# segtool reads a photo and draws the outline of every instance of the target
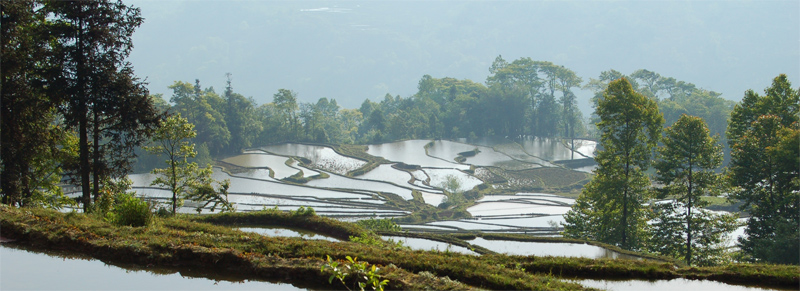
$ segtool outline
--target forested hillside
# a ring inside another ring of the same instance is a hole
[[[425,75],[419,80],[417,91],[413,96],[393,96],[388,94],[377,103],[367,99],[357,108],[342,108],[335,99],[321,98],[315,103],[300,102],[296,92],[290,89],[281,89],[274,93],[272,102],[260,105],[252,98],[236,93],[234,76],[228,74],[227,84],[220,95],[213,87],[203,88],[200,80],[189,81],[177,81],[169,87],[173,92],[172,96],[153,95],[154,102],[163,110],[181,114],[196,126],[200,161],[209,162],[212,157],[224,154],[235,154],[248,147],[288,141],[295,141],[342,144],[371,144],[404,139],[449,139],[493,136],[512,137],[529,136],[598,139],[594,124],[598,120],[595,114],[581,112],[577,107],[574,91],[583,88],[595,92],[594,103],[598,101],[609,82],[623,77],[629,79],[635,90],[656,101],[665,118],[665,127],[671,126],[683,113],[705,119],[713,135],[719,135],[725,147],[726,165],[729,155],[725,134],[727,119],[735,102],[721,98],[719,93],[699,88],[694,84],[642,69],[626,75],[614,70],[605,71],[597,78],[584,79],[568,68],[548,62],[523,58],[508,62],[499,55],[489,69],[490,74],[484,83]],[[138,168],[143,170],[150,167],[146,162]]]

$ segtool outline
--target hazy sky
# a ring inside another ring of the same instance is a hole
[[[145,22],[134,35],[134,49],[129,59],[140,77],[146,77],[152,93],[163,93],[168,100],[172,92],[166,87],[177,80],[191,82],[199,78],[203,87],[213,86],[219,94],[225,89],[225,73],[232,73],[234,90],[261,103],[269,102],[280,88],[293,89],[305,103],[323,97],[334,98],[345,108],[357,108],[364,99],[380,100],[386,93],[408,97],[416,92],[419,79],[425,74],[484,82],[492,62],[499,54],[509,61],[522,57],[551,62],[573,69],[585,82],[610,68],[628,74],[638,69],[646,69],[722,93],[725,98],[739,101],[747,88],[762,92],[779,73],[787,73],[794,87],[800,87],[800,1],[450,1],[168,1],[137,0],[124,2],[142,9]],[[578,92],[582,111],[588,116],[590,92]]]

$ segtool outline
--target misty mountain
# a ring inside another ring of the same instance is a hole
[[[419,81],[424,74],[485,82],[491,62],[499,55],[509,60],[525,57],[554,63],[572,69],[586,81],[611,68],[628,75],[639,68],[693,83],[702,88],[722,93],[722,97],[739,101],[746,89],[767,87],[774,76],[785,72],[795,84],[800,83],[800,4],[796,1],[657,1],[566,1],[507,2],[487,1],[125,1],[141,9],[146,22],[134,34],[135,47],[130,58],[139,77],[146,77],[152,93],[162,93],[168,98],[172,92],[166,87],[177,80],[190,81],[197,79],[220,92],[225,84],[225,73],[232,73],[235,90],[262,103],[270,102],[279,88],[298,91],[300,101],[309,102],[322,97],[335,98],[344,108],[357,108],[364,99],[378,100],[386,94],[408,96],[416,92]],[[588,116],[590,91],[577,92],[580,108]]]

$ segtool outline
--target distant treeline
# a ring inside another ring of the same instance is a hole
[[[211,87],[203,89],[198,79],[193,83],[177,81],[169,87],[174,92],[167,102],[162,95],[152,96],[159,107],[172,113],[180,113],[196,126],[199,161],[210,161],[210,157],[238,153],[244,148],[285,141],[351,144],[370,144],[403,139],[448,138],[523,135],[570,138],[595,138],[594,117],[586,118],[576,105],[574,90],[581,88],[591,90],[596,94],[592,101],[596,104],[609,82],[623,77],[628,79],[637,91],[657,101],[669,127],[683,113],[704,118],[712,133],[722,136],[722,144],[727,144],[724,136],[728,117],[735,102],[721,98],[719,93],[698,88],[693,84],[667,77],[645,70],[638,70],[627,76],[614,70],[602,72],[597,79],[591,78],[586,83],[570,69],[547,62],[521,58],[509,63],[499,55],[492,65],[485,84],[451,78],[435,78],[425,74],[418,83],[418,93],[407,97],[387,95],[377,103],[366,99],[358,109],[340,108],[335,99],[321,98],[315,103],[298,102],[295,91],[283,89],[274,94],[272,103],[258,105],[253,99],[234,92],[229,74],[225,91],[220,95]],[[146,156],[141,160],[148,164]]]

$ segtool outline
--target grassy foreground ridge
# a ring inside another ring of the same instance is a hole
[[[24,244],[51,249],[61,249],[85,253],[106,261],[159,266],[190,266],[211,271],[234,272],[257,279],[316,285],[321,288],[344,288],[342,284],[329,284],[330,270],[321,271],[327,255],[342,263],[347,255],[380,267],[380,278],[390,280],[387,289],[467,289],[584,290],[582,286],[560,280],[555,276],[570,277],[661,279],[675,278],[706,279],[726,282],[785,286],[797,286],[800,281],[800,266],[738,264],[720,267],[700,268],[680,267],[668,262],[521,256],[490,254],[478,256],[447,252],[411,250],[391,245],[368,245],[351,242],[332,242],[289,237],[267,237],[213,224],[277,226],[300,228],[342,239],[358,235],[374,235],[357,225],[314,215],[274,211],[267,211],[199,216],[191,215],[156,219],[152,225],[145,227],[118,227],[90,215],[29,208],[15,208],[2,205],[0,209],[0,227],[3,237],[15,239]]]

